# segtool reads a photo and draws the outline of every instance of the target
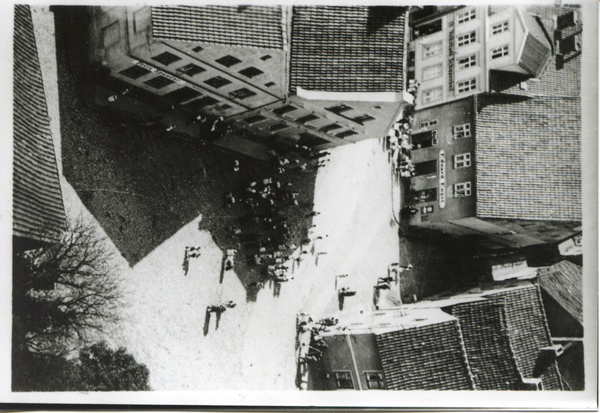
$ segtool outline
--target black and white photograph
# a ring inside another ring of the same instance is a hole
[[[2,43],[14,62],[6,67],[4,187],[7,199],[0,215],[5,233],[4,374],[3,402],[247,405],[434,407],[551,407],[597,408],[597,189],[597,114],[598,4],[560,1],[527,4],[279,3],[185,3],[11,4],[2,22],[13,21]]]

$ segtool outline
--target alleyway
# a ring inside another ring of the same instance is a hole
[[[315,217],[311,236],[313,240],[299,266],[294,266],[293,279],[280,285],[268,284],[258,293],[256,302],[246,302],[246,290],[232,271],[224,273],[223,284],[219,283],[223,254],[209,232],[197,230],[202,215],[185,225],[132,267],[119,255],[126,305],[123,310],[121,324],[110,334],[109,341],[116,346],[123,346],[151,370],[151,387],[156,390],[293,390],[296,369],[294,357],[295,319],[298,311],[308,312],[316,317],[336,315],[340,310],[336,289],[345,286],[357,291],[356,296],[346,298],[342,312],[348,313],[371,307],[373,300],[373,289],[378,277],[386,276],[388,264],[399,261],[398,226],[392,210],[398,210],[399,188],[393,185],[387,154],[378,139],[373,139],[331,150],[330,162],[317,173],[314,210],[321,213]],[[34,11],[34,23],[41,29],[36,32],[49,105],[56,148],[60,148],[60,127],[57,110],[58,104],[54,43],[52,13]],[[69,220],[81,215],[96,222],[67,181],[62,178],[63,192]],[[223,313],[216,328],[217,316],[206,317],[206,307],[231,300],[238,305]],[[185,277],[182,266],[185,246],[201,246],[201,256],[190,260],[189,272]],[[382,294],[381,306],[392,305],[399,294],[397,289],[391,293],[390,301]]]

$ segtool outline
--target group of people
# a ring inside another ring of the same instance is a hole
[[[404,118],[394,123],[393,127],[388,134],[388,140],[390,149],[392,152],[392,160],[397,172],[400,172],[401,177],[409,177],[416,176],[415,167],[411,159],[411,151],[413,146],[410,142],[410,136],[411,132],[410,125],[411,118]]]

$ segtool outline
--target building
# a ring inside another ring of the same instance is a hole
[[[415,103],[417,109],[423,108],[460,99],[474,94],[492,91],[491,71],[501,71],[534,78],[540,77],[550,61],[554,47],[553,40],[554,30],[546,31],[540,20],[547,17],[547,12],[541,14],[517,7],[470,6],[468,7],[443,7],[429,15],[417,14],[411,23],[411,40],[409,45],[411,77],[419,84],[419,97]],[[564,15],[558,20],[555,15],[556,28],[560,30],[575,23],[577,17],[572,10],[569,15]],[[560,39],[559,53],[565,53],[569,47],[575,50],[578,43],[574,37],[567,39]]]
[[[432,229],[473,241],[486,248],[516,248],[562,241],[581,230],[581,154],[580,43],[581,25],[577,10],[568,7],[534,6],[525,8],[484,6],[449,10],[411,23],[415,37],[411,47],[415,50],[414,74],[420,83],[414,116],[412,139],[413,147],[412,155],[416,176],[412,178],[410,200],[419,211],[409,222],[415,226]],[[438,59],[443,70],[439,78],[428,80],[419,79],[427,72],[425,46],[439,43],[443,45]],[[456,50],[463,50],[458,42],[464,30],[476,33],[474,42],[464,46],[464,52],[475,56],[472,66],[462,69],[463,54],[447,54],[448,38],[454,38]],[[459,94],[459,85],[468,76],[475,76],[477,88]],[[444,92],[439,100],[424,102],[427,90],[440,87]],[[509,54],[494,60],[493,49],[507,41]],[[423,24],[437,20],[438,31],[428,32]]]
[[[13,172],[13,253],[37,248],[45,243],[58,241],[62,232],[66,226],[66,219],[53,142],[52,138],[42,75],[39,61],[30,8],[25,5],[15,5],[15,16],[13,82],[14,87],[13,104],[14,149]]]
[[[176,104],[194,116],[202,114],[220,117],[233,128],[234,139],[247,139],[268,147],[285,147],[301,143],[318,149],[336,146],[385,135],[398,115],[405,98],[410,100],[411,96],[404,93],[404,39],[406,7],[266,6],[209,6],[91,7],[91,60],[109,68],[111,77],[153,94],[158,101]]]
[[[442,295],[394,309],[378,311],[353,319],[343,320],[329,332],[322,333],[328,347],[324,352],[318,371],[314,376],[314,388],[322,390],[353,389],[358,390],[384,389],[389,390],[563,390],[563,383],[556,361],[563,351],[561,346],[553,343],[549,331],[538,286],[530,281],[513,280],[486,287]]]

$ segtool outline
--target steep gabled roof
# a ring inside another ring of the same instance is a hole
[[[13,198],[13,235],[31,239],[52,241],[57,239],[58,235],[65,227],[66,220],[49,119],[43,82],[35,38],[31,14],[29,6],[15,5],[14,44],[13,120],[14,125]]]
[[[583,325],[583,316],[582,267],[568,261],[562,261],[548,268],[542,268],[538,270],[538,280],[541,287],[578,321]]]
[[[474,390],[473,383],[461,337],[460,328],[456,320],[405,329],[376,335],[377,346],[384,372],[385,383],[388,390]]]
[[[402,7],[332,6],[295,6],[293,10],[291,44],[290,77],[290,86],[293,90],[298,87],[308,90],[335,92],[401,92],[403,88],[403,55],[406,8]]]
[[[517,390],[521,383],[521,376],[517,366],[515,354],[511,346],[510,337],[505,316],[505,299],[500,298],[496,299],[476,301],[456,305],[452,307],[452,314],[459,319],[469,363],[477,390]]]
[[[515,354],[518,368],[523,378],[533,378],[540,353],[540,349],[552,345],[549,329],[547,323],[539,290],[535,284],[530,286],[486,295],[491,298],[500,298],[505,300],[505,315],[506,325],[512,348]],[[544,372],[541,376],[544,390],[562,390],[562,383],[556,362],[553,362]]]
[[[274,49],[283,49],[282,12],[281,7],[246,5],[248,6],[158,6],[152,7],[152,27],[153,37],[159,39],[257,48]]]
[[[526,97],[502,94],[485,94],[476,97],[476,158],[477,216],[483,218],[508,218],[543,220],[580,221],[582,217],[581,172],[581,99],[577,97],[554,97],[550,96]]]

